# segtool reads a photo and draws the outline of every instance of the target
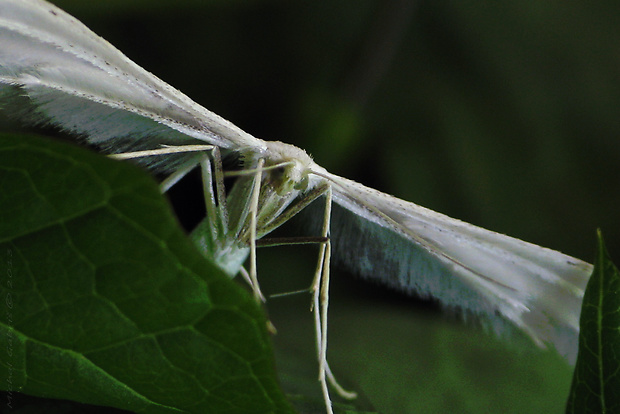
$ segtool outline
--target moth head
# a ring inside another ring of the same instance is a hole
[[[273,141],[267,142],[268,150],[265,159],[265,167],[269,168],[269,177],[271,182],[278,194],[282,195],[295,190],[304,191],[308,186],[309,180],[310,168],[314,163],[309,155],[303,150],[294,146],[280,142]]]

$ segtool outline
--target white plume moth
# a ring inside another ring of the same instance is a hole
[[[321,244],[319,262],[312,287],[321,383],[327,411],[332,412],[327,382],[331,375],[326,361],[329,266],[332,254],[344,265],[363,276],[377,279],[398,289],[439,300],[443,305],[487,318],[497,325],[507,322],[524,331],[538,346],[552,345],[570,360],[575,358],[581,300],[592,266],[577,259],[510,237],[476,227],[369,188],[333,174],[316,164],[303,150],[287,144],[259,140],[201,106],[134,63],[71,16],[44,0],[0,0],[0,97],[2,106],[22,106],[19,115],[29,121],[53,124],[123,158],[140,158],[153,170],[174,172],[161,186],[166,190],[192,168],[202,166],[208,215],[192,235],[205,254],[231,275],[240,272],[249,253],[251,259],[249,279],[257,297],[261,297],[256,278],[256,242],[320,197],[325,204],[323,219],[317,226],[321,231],[313,241]],[[221,159],[232,156],[242,160],[243,170],[224,172]],[[225,174],[238,177],[226,195],[223,180]]]

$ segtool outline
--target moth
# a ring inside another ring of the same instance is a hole
[[[576,352],[581,301],[592,266],[579,259],[469,224],[332,174],[320,166],[303,150],[286,143],[260,140],[210,111],[139,66],[70,15],[44,0],[0,0],[0,105],[27,122],[50,124],[82,138],[119,158],[135,158],[154,171],[171,173],[161,186],[164,191],[195,167],[203,168],[208,216],[191,235],[202,252],[229,274],[244,273],[242,265],[250,255],[249,279],[257,298],[262,298],[256,275],[256,245],[259,240],[314,202],[323,202],[323,214],[316,226],[320,232],[314,241],[320,244],[319,260],[312,288],[321,385],[328,413],[332,412],[328,381],[343,395],[349,395],[337,386],[326,361],[329,270],[332,258],[362,277],[378,280],[396,289],[423,297],[434,297],[446,307],[482,317],[499,330],[505,324],[516,326],[541,347],[551,345],[573,362]],[[242,168],[235,171],[225,170],[222,159],[237,158]],[[224,185],[225,175],[237,179],[230,189]]]

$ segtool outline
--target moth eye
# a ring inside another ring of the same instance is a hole
[[[279,166],[271,171],[271,175],[272,179],[277,180],[281,180],[286,174],[286,167],[284,166]]]

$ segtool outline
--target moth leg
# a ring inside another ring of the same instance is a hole
[[[327,351],[327,338],[330,270],[331,252],[331,242],[329,239],[331,216],[332,198],[332,193],[331,186],[328,186],[324,193],[326,199],[321,236],[327,240],[320,247],[319,258],[313,282],[311,287],[311,291],[313,295],[313,310],[315,317],[315,328],[319,368],[319,378],[328,414],[332,414],[331,401],[328,388],[328,382],[340,396],[346,399],[351,399],[356,398],[357,394],[346,390],[338,383],[329,366],[326,355]]]
[[[219,151],[217,147],[212,145],[183,145],[181,146],[166,146],[156,149],[114,154],[109,155],[108,157],[119,160],[133,159],[153,156],[157,156],[192,152],[217,151],[219,155]],[[198,158],[189,160],[183,164],[160,184],[160,189],[162,193],[166,192],[186,175],[190,171],[201,162]]]
[[[182,165],[170,175],[160,183],[160,192],[165,193],[178,182],[186,175],[192,170],[193,170],[200,161],[195,159],[192,159]]]
[[[354,399],[358,394],[346,390],[338,383],[330,369],[326,358],[327,342],[327,327],[328,317],[327,313],[329,300],[329,285],[331,250],[331,245],[329,239],[329,229],[331,218],[332,195],[330,184],[326,183],[318,186],[304,196],[302,200],[292,206],[265,226],[266,232],[272,231],[304,209],[321,195],[325,195],[326,199],[321,236],[317,237],[288,238],[280,239],[267,239],[257,243],[262,246],[271,246],[287,244],[320,244],[319,258],[313,281],[310,290],[313,296],[313,309],[315,317],[315,329],[317,348],[317,355],[320,369],[319,376],[325,401],[329,413],[331,413],[331,402],[327,385],[327,381],[340,396],[346,399]]]
[[[330,384],[341,397],[345,399],[350,400],[357,398],[357,392],[349,391],[343,388],[338,382],[331,370],[327,361],[326,362],[325,368],[327,379]]]
[[[179,146],[162,146],[162,148],[123,153],[113,154],[107,156],[111,158],[120,160],[140,158],[151,156],[166,155],[190,152],[200,152],[213,150],[212,149],[216,147],[212,145],[183,145]]]
[[[325,183],[320,185],[319,185],[303,196],[299,201],[288,208],[281,214],[272,220],[264,226],[263,233],[266,234],[272,231],[291,219],[293,217],[303,210],[315,200],[329,190],[329,184]]]
[[[329,269],[331,254],[331,243],[329,240],[320,246],[319,259],[314,280],[312,286],[311,290],[313,294],[313,305],[315,317],[315,328],[319,367],[319,378],[328,414],[332,414],[333,410],[326,378],[326,374],[327,360],[326,356],[327,346],[327,314],[329,299]],[[331,187],[325,192],[326,200],[325,211],[321,235],[324,237],[329,237],[329,231],[331,211]]]
[[[315,236],[302,236],[298,237],[286,237],[268,238],[264,238],[257,240],[257,247],[275,247],[280,246],[303,245],[314,245],[324,243],[328,241],[329,237]]]
[[[257,277],[256,239],[257,237],[257,218],[262,175],[264,162],[264,159],[260,158],[258,162],[254,176],[250,204],[250,271],[249,273],[251,284],[255,299],[258,301],[266,302],[265,298],[260,289]]]
[[[326,408],[328,414],[333,414],[333,410],[326,377],[326,370],[327,362],[326,358],[327,342],[327,318],[329,278],[329,265],[331,250],[331,244],[328,238],[327,242],[320,244],[319,257],[311,290],[313,297],[312,306],[314,315],[317,352],[319,367],[319,380],[321,387]],[[331,211],[331,187],[325,192],[326,202],[321,236],[325,237],[329,237],[329,230]]]
[[[224,182],[224,173],[220,151],[218,147],[214,147],[211,153],[214,164],[214,176],[207,182],[215,183],[215,190],[217,205],[220,207],[217,209],[219,216],[218,223],[221,223],[222,231],[226,231],[228,228],[228,211],[226,202],[226,198]]]
[[[244,268],[246,267],[241,267],[240,269],[240,273],[243,278],[249,286],[252,286],[252,281],[249,272]]]
[[[204,200],[208,225],[210,233],[214,242],[225,242],[228,230],[228,219],[224,183],[224,176],[220,152],[218,147],[213,147],[211,151],[211,157],[205,154],[200,161]]]

